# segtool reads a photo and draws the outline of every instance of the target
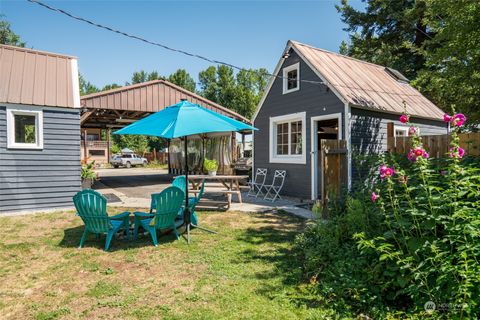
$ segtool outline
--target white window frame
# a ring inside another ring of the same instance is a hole
[[[24,107],[17,106],[13,107],[6,107],[7,123],[7,149],[35,149],[39,150],[43,149],[44,145],[43,128],[43,110],[38,108],[30,107]],[[35,129],[36,143],[19,143],[15,142],[15,122],[14,115],[22,115],[35,116]]]
[[[273,117],[270,117],[269,126],[269,163],[281,163],[302,164],[306,164],[306,152],[307,154],[306,145],[306,111],[297,113]],[[296,155],[291,155],[291,125],[288,126],[288,155],[277,155],[277,151],[276,149],[277,145],[276,141],[277,133],[277,124],[295,122],[300,120],[302,124],[302,154]]]
[[[409,135],[409,127],[405,126],[394,125],[394,137],[397,137],[397,130],[405,132],[405,135],[403,136],[408,137]]]
[[[291,65],[284,68],[283,69],[283,94],[286,94],[300,90],[300,63],[298,62],[296,63]],[[296,88],[288,90],[288,72],[292,71],[293,70],[297,70],[297,84]]]

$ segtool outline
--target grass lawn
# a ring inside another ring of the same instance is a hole
[[[193,231],[193,242],[188,246],[184,240],[176,241],[171,234],[160,237],[158,248],[152,247],[149,236],[128,242],[114,238],[109,253],[103,252],[104,238],[97,240],[93,234],[88,237],[84,249],[77,249],[83,229],[82,221],[71,212],[55,212],[28,216],[6,217],[0,218],[0,319],[75,319],[79,318],[140,319],[308,319],[331,318],[336,315],[326,309],[310,307],[316,304],[298,284],[300,269],[291,251],[291,245],[295,236],[304,226],[304,220],[285,214],[251,214],[231,212],[200,212],[199,217],[202,224],[220,232],[216,235],[206,234],[197,230]],[[111,215],[119,209],[110,209]]]

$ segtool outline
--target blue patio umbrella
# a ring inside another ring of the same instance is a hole
[[[115,132],[114,134],[146,135],[160,137],[168,139],[183,138],[185,145],[185,157],[187,154],[187,137],[192,135],[205,134],[219,132],[235,132],[247,130],[257,130],[256,128],[213,111],[187,101],[182,99],[182,101],[153,114]],[[185,206],[184,222],[187,228],[187,236],[189,242],[189,233],[191,225],[190,216],[188,205]],[[188,168],[187,159],[185,159],[186,191],[186,204],[188,204]]]

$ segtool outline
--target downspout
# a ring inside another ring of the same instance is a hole
[[[352,160],[351,137],[351,107],[349,103],[345,101],[344,110],[344,126],[345,138],[347,146],[347,183],[348,191],[352,190],[351,189],[352,181]]]

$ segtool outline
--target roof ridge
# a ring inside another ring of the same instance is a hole
[[[0,48],[1,47],[12,50],[28,52],[37,54],[41,54],[56,57],[61,57],[71,59],[78,59],[78,57],[76,56],[69,55],[56,53],[47,51],[38,50],[29,48],[14,46],[10,45],[0,44]]]
[[[387,67],[381,65],[366,61],[360,59],[345,55],[332,51],[316,47],[303,43],[293,40],[288,40],[293,43],[292,44],[296,45],[300,45],[306,47],[316,50],[331,54],[338,56],[342,58],[348,59],[365,64],[366,64],[381,68],[385,68]]]

